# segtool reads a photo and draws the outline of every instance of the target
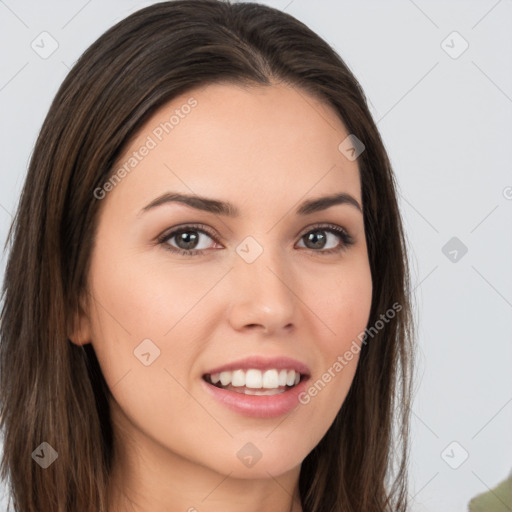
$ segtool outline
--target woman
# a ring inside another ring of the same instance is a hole
[[[3,454],[2,469],[17,511],[245,511],[297,512],[406,510],[408,434],[413,335],[406,250],[391,166],[360,86],[340,57],[320,38],[292,16],[259,4],[200,0],[162,2],[136,12],[106,32],[80,58],[58,91],[38,138],[10,236],[10,253],[5,275],[0,347]]]

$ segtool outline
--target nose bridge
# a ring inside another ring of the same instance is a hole
[[[296,298],[293,292],[294,287],[292,273],[286,259],[286,251],[279,244],[271,242],[273,236],[259,237],[259,240],[249,235],[236,249],[236,255],[234,265],[234,279],[236,290],[233,297],[237,297],[237,303],[232,305],[237,324],[259,324],[268,329],[284,327],[292,322],[296,302]]]

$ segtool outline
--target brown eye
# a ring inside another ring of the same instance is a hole
[[[314,228],[301,237],[304,242],[305,248],[309,249],[316,252],[327,253],[333,253],[348,249],[348,247],[354,243],[353,239],[344,229],[339,226],[332,225],[322,226],[322,225]],[[341,242],[336,243],[336,239],[341,240]],[[331,245],[331,247],[324,248],[329,245]]]
[[[171,237],[176,239],[175,243],[178,245],[178,248],[188,250],[196,248],[201,237],[197,231],[188,230],[186,231],[181,231]]]
[[[184,226],[175,230],[174,230],[163,236],[157,241],[167,249],[167,250],[184,255],[204,255],[211,244],[207,242],[207,238],[216,242],[213,236],[204,228],[200,228],[196,226]],[[173,243],[169,243],[174,239]]]

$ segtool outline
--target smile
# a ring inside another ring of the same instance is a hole
[[[263,371],[256,369],[238,369],[233,371],[224,371],[219,373],[207,374],[203,377],[207,382],[219,388],[249,395],[266,396],[280,394],[300,383],[301,378],[301,374],[293,369],[270,369]]]
[[[242,415],[257,418],[271,418],[290,413],[296,408],[301,405],[298,398],[300,394],[305,391],[310,375],[309,367],[291,358],[280,358],[268,359],[253,357],[238,362],[234,362],[214,369],[202,375],[201,381],[206,392],[218,403],[223,407]]]

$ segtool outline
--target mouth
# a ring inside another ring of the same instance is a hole
[[[254,355],[210,369],[202,375],[203,390],[221,406],[231,410],[240,415],[255,418],[275,418],[292,412],[301,404],[299,397],[305,392],[311,373],[307,365],[293,358],[283,356],[269,357]]]
[[[280,394],[292,389],[308,378],[306,374],[291,368],[288,369],[284,368],[280,369],[274,368],[263,370],[255,368],[239,369],[231,371],[226,371],[204,374],[202,377],[204,381],[211,385],[224,390],[246,395],[264,396],[268,396]]]

